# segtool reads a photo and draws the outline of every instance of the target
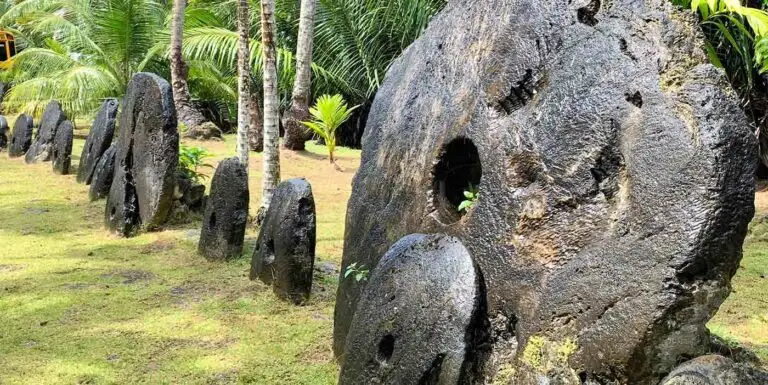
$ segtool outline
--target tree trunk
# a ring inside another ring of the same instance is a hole
[[[256,152],[263,152],[264,145],[263,128],[263,118],[259,104],[259,97],[252,97],[249,102],[249,106],[250,128],[248,136],[250,149]]]
[[[207,121],[203,115],[192,106],[187,81],[188,69],[182,54],[182,45],[185,11],[187,0],[174,0],[171,39],[170,65],[174,102],[177,113],[178,121],[186,125],[189,130],[198,126]]]
[[[237,155],[248,171],[249,145],[248,138],[250,123],[249,111],[251,102],[250,75],[251,77],[250,62],[249,37],[250,25],[250,16],[248,0],[238,0],[237,15],[237,25],[239,38],[238,55],[238,102],[237,125]]]
[[[316,0],[302,0],[301,5],[299,31],[298,35],[296,61],[296,76],[293,89],[291,106],[283,118],[283,125],[285,130],[284,143],[285,148],[299,151],[305,149],[305,142],[311,138],[311,133],[301,122],[309,119],[309,112],[311,77],[311,70],[314,28],[314,20],[316,4]]]
[[[266,214],[275,188],[279,182],[280,178],[279,151],[279,119],[277,85],[275,35],[276,28],[275,23],[274,9],[275,5],[274,0],[261,0],[261,9],[263,73],[264,117],[263,133],[264,139],[262,193],[261,212]]]

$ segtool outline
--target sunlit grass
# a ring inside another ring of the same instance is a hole
[[[209,263],[196,254],[198,222],[128,239],[113,236],[103,229],[104,201],[89,203],[86,186],[75,183],[74,176],[53,175],[50,163],[27,165],[20,159],[8,159],[4,152],[0,157],[0,351],[0,384],[213,384],[238,383],[277,384],[335,384],[338,369],[331,352],[332,318],[336,276],[318,276],[309,305],[296,307],[277,300],[266,285],[248,280],[249,259],[257,232],[250,227],[243,258],[227,263]],[[310,144],[308,153],[282,153],[283,178],[305,176],[312,184],[317,205],[318,223],[317,263],[339,263],[343,244],[344,218],[351,180],[359,161],[359,151],[344,150],[339,161],[345,172],[338,172],[322,155],[322,147]],[[255,216],[260,200],[260,155],[251,154],[251,214]],[[187,143],[206,147],[213,153],[212,164],[234,154],[234,137],[228,136],[223,143]],[[84,141],[77,139],[74,151],[74,167]]]
[[[250,227],[243,258],[227,263],[208,263],[196,253],[198,222],[124,240],[103,230],[104,201],[89,203],[86,186],[75,184],[74,177],[53,175],[50,164],[27,165],[2,153],[0,157],[0,382],[4,384],[216,384],[239,383],[268,384],[335,384],[338,369],[331,352],[332,323],[336,276],[318,275],[310,303],[299,308],[277,300],[263,283],[248,281],[248,263],[257,232]],[[742,265],[734,281],[734,291],[709,326],[713,332],[731,343],[743,345],[768,361],[768,303],[765,297],[768,272],[768,222],[753,224]],[[310,142],[306,153],[281,152],[282,178],[305,176],[313,184],[318,216],[318,263],[340,263],[347,201],[351,180],[359,161],[360,151],[341,148],[336,153],[342,173],[329,164],[325,148]],[[186,142],[212,151],[211,165],[235,154],[235,138],[229,135],[224,142]],[[250,154],[251,215],[255,215],[260,201],[261,155]],[[74,148],[75,166],[84,140],[77,139]]]
[[[757,213],[756,218],[750,226],[750,233],[747,238],[744,249],[744,255],[739,269],[733,280],[733,291],[708,326],[712,332],[730,343],[736,343],[751,350],[760,358],[764,365],[768,364],[768,295],[768,229],[768,221],[765,216],[768,212],[763,211]],[[768,192],[759,192],[758,201],[764,199]]]

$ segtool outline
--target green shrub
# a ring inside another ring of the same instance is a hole
[[[198,183],[208,176],[199,172],[198,170],[203,167],[212,168],[213,166],[204,162],[205,159],[212,155],[205,149],[198,147],[189,147],[181,144],[179,148],[179,161],[177,170],[179,175]]]

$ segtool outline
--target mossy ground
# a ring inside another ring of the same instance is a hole
[[[761,185],[756,196],[756,213],[744,246],[744,255],[739,269],[732,282],[733,290],[731,294],[708,325],[711,331],[729,343],[747,348],[759,357],[764,366],[768,368],[768,185]]]
[[[0,384],[218,384],[241,383],[268,384],[335,384],[338,369],[331,352],[332,316],[337,277],[333,273],[318,274],[311,301],[306,306],[296,307],[277,300],[266,285],[248,280],[248,268],[256,231],[249,228],[244,257],[228,263],[210,263],[196,253],[198,222],[124,239],[109,234],[103,227],[104,201],[89,203],[86,186],[75,183],[75,177],[53,175],[50,163],[27,165],[2,153],[0,157]],[[343,240],[345,210],[353,175],[359,162],[359,151],[340,149],[338,156],[343,173],[334,169],[323,152],[324,148],[312,145],[307,153],[282,153],[282,178],[305,176],[312,183],[317,204],[318,236],[316,264],[340,263]],[[251,154],[251,214],[255,216],[260,200],[260,154]],[[234,136],[224,142],[186,143],[208,148],[214,155],[211,164],[234,154]],[[84,140],[75,140],[74,167]]]
[[[277,300],[266,285],[248,280],[248,263],[256,232],[249,228],[243,258],[226,263],[209,263],[196,253],[196,222],[125,240],[103,230],[104,201],[88,203],[86,186],[75,183],[74,176],[53,175],[50,163],[27,165],[2,153],[0,157],[0,384],[218,384],[241,383],[264,384],[335,384],[338,367],[331,354],[332,314],[337,275],[318,274],[311,302],[298,308]],[[734,292],[710,324],[713,331],[731,342],[746,346],[768,361],[768,232],[768,220],[753,223],[742,266],[734,280]],[[359,163],[359,151],[340,148],[337,154],[343,172],[330,165],[322,147],[311,145],[306,153],[281,152],[282,178],[305,176],[312,183],[317,204],[318,224],[317,264],[340,263],[346,206],[352,178]],[[260,199],[261,155],[251,154],[251,215],[255,215]],[[186,143],[208,148],[214,155],[211,164],[234,154],[234,137],[228,136],[226,142]],[[758,193],[758,217],[768,212],[768,192]],[[83,140],[75,141],[73,167],[77,163]]]

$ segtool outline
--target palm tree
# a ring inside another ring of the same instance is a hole
[[[4,101],[10,109],[33,113],[39,112],[51,98],[59,100],[70,117],[90,114],[96,111],[103,98],[122,96],[129,80],[134,73],[145,70],[157,71],[158,61],[152,59],[156,36],[163,30],[167,10],[155,0],[25,0],[11,7],[0,19],[0,26],[11,31],[28,47],[16,56],[11,76],[15,83]]]
[[[188,73],[188,68],[184,60],[182,53],[182,47],[185,13],[187,0],[174,0],[173,5],[173,11],[171,31],[170,58],[170,65],[174,102],[176,109],[179,122],[190,128],[196,127],[206,122],[205,117],[191,105],[191,98],[187,81]]]
[[[421,34],[433,15],[445,5],[446,0],[316,0],[316,8],[311,70],[311,94],[341,94],[353,105],[370,103],[391,62],[414,40]],[[292,103],[290,90],[295,86],[294,79],[298,77],[296,60],[293,55],[297,33],[292,27],[300,23],[300,9],[296,6],[299,2],[295,0],[273,0],[279,5],[277,14],[279,33],[276,41],[278,90],[282,108],[288,109]],[[238,43],[238,35],[233,24],[215,26],[202,26],[185,31],[184,51],[187,58],[203,61],[214,61],[223,68],[235,68]],[[250,43],[253,72],[257,79],[262,75],[261,41],[251,39]],[[214,6],[217,14],[223,14],[234,8],[225,0]],[[252,25],[251,36],[260,35],[259,23],[255,21]]]
[[[246,172],[248,169],[248,160],[249,144],[248,137],[250,126],[250,108],[252,101],[250,86],[250,51],[248,47],[250,27],[250,16],[248,0],[238,0],[237,15],[237,25],[239,37],[238,62],[238,98],[237,121],[237,153],[240,160],[246,167]]]
[[[261,9],[262,41],[264,105],[264,143],[263,166],[262,193],[261,212],[265,213],[269,206],[274,190],[280,179],[279,150],[279,129],[278,124],[279,118],[277,84],[275,33],[274,0],[261,0]]]
[[[314,32],[315,0],[302,0],[297,46],[296,65],[296,73],[290,109],[285,114],[283,121],[285,133],[283,146],[288,149],[300,151],[305,149],[305,141],[309,139],[308,130],[300,123],[309,117],[309,106],[311,79],[311,71],[312,51]]]

